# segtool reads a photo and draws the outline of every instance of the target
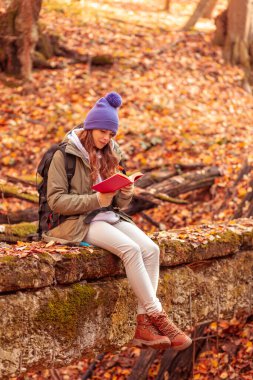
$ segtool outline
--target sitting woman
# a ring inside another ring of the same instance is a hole
[[[137,323],[135,334],[132,345],[141,347],[166,348],[170,346],[176,350],[182,350],[191,345],[191,339],[186,335],[169,319],[156,295],[159,276],[159,247],[120,210],[127,207],[131,201],[134,188],[130,185],[112,193],[99,193],[91,189],[93,185],[100,182],[119,171],[119,163],[122,157],[118,146],[113,139],[117,132],[119,123],[117,109],[121,104],[121,97],[113,92],[98,100],[87,116],[81,128],[72,130],[67,136],[68,141],[65,152],[74,155],[76,159],[75,173],[69,185],[66,173],[64,155],[59,149],[54,155],[48,173],[48,183],[47,200],[52,211],[65,216],[65,220],[57,226],[47,232],[44,237],[47,241],[51,239],[63,243],[79,243],[83,241],[107,250],[118,256],[123,262],[128,280],[138,300]]]

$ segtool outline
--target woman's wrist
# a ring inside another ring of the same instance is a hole
[[[122,199],[126,200],[130,199],[133,195],[133,193],[131,193],[131,194],[127,196],[123,194],[120,192],[119,197]]]
[[[99,195],[98,191],[96,194],[98,202],[100,207],[102,207],[101,201]]]

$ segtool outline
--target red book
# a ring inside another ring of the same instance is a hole
[[[144,175],[140,172],[137,172],[129,176],[123,175],[125,174],[119,173],[115,174],[101,182],[97,184],[92,186],[92,189],[102,193],[106,193],[113,192],[131,184],[133,184],[138,179]]]

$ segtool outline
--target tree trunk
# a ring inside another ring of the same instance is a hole
[[[203,13],[203,18],[208,18],[210,19],[212,15],[212,13],[216,5],[217,1],[218,0],[211,0],[207,5]]]
[[[215,22],[216,28],[213,39],[213,44],[220,46],[224,46],[226,38],[227,32],[227,9],[226,9],[215,18]]]
[[[245,75],[243,85],[244,89],[249,92],[252,93],[251,85],[253,84],[252,68],[253,56],[253,0],[230,0],[228,8],[217,17],[215,21],[216,25],[216,29],[213,42],[218,45],[223,46],[223,56],[226,62],[230,63],[233,65],[239,65],[243,68]]]
[[[1,46],[0,51],[0,69],[6,73],[18,76],[22,78],[30,80],[31,78],[32,64],[32,56],[38,37],[37,22],[39,17],[39,13],[41,8],[42,0],[0,0],[0,42]]]
[[[226,61],[232,64],[236,64],[241,65],[244,69],[247,79],[249,79],[250,73],[251,64],[253,56],[253,0],[230,0],[230,2],[227,11],[227,30],[223,53]]]
[[[171,0],[165,0],[165,5],[164,10],[170,12]]]
[[[200,17],[204,17],[204,14],[207,9],[209,9],[209,8],[213,2],[213,0],[200,0],[194,12],[190,18],[182,29],[184,31],[186,31],[192,28],[197,22]]]

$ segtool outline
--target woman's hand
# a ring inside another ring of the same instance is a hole
[[[130,185],[124,187],[120,189],[120,191],[124,198],[129,198],[133,195],[134,191],[134,184],[130,184]]]
[[[112,202],[113,197],[116,195],[116,192],[107,193],[103,193],[97,192],[97,195],[98,201],[100,205],[100,207],[105,207],[109,206]]]

